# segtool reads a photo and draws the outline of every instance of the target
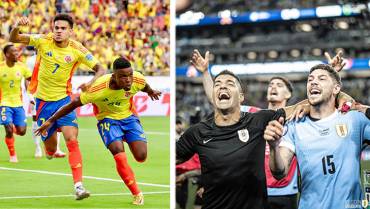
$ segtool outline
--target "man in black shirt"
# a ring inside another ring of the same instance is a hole
[[[263,138],[264,130],[270,120],[281,120],[285,118],[285,112],[282,108],[277,111],[269,110],[263,110],[256,113],[241,113],[240,109],[240,105],[244,98],[241,87],[239,78],[229,71],[226,70],[215,76],[212,97],[214,109],[214,115],[206,120],[191,127],[181,136],[176,146],[176,150],[177,164],[186,161],[196,153],[199,154],[201,164],[202,176],[202,181],[204,188],[203,201],[204,199],[203,209],[259,209],[268,208],[267,201],[266,182],[264,168],[264,162],[265,142]],[[293,109],[294,108],[289,108],[289,112]]]

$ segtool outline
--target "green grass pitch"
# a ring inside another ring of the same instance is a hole
[[[88,177],[84,178],[84,185],[91,193],[90,197],[81,201],[74,200],[74,192],[73,183],[67,158],[48,160],[44,157],[36,160],[33,155],[35,147],[31,135],[31,124],[29,119],[27,133],[24,137],[16,136],[16,147],[19,163],[9,163],[8,151],[4,141],[4,130],[1,126],[0,133],[0,209],[17,208],[97,208],[101,209],[106,208],[170,208],[169,182],[170,170],[170,150],[169,117],[141,117],[141,121],[148,138],[148,157],[146,162],[140,163],[135,161],[125,142],[125,148],[130,164],[136,176],[137,182],[140,182],[139,186],[144,193],[145,199],[145,206],[131,206],[132,197],[116,171],[114,159],[101,140],[96,127],[96,118],[78,118],[80,130],[78,138],[83,159],[83,175]],[[61,146],[62,150],[68,152],[63,139]]]

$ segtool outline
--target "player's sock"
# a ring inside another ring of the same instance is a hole
[[[35,132],[38,128],[37,122],[35,121],[33,121],[32,124],[32,137],[36,146],[36,148],[40,148],[40,137],[35,134]]]
[[[60,151],[60,137],[61,133],[59,132],[57,132],[57,152]]]
[[[82,182],[82,159],[79,147],[78,141],[76,140],[70,140],[67,142],[67,146],[69,153],[69,163],[71,167],[74,183],[81,182]]]
[[[8,138],[6,136],[5,141],[7,145],[10,156],[15,156],[16,154],[14,146],[14,141],[15,141],[14,137]]]
[[[133,171],[132,170],[128,164],[127,159],[125,152],[121,152],[113,156],[116,162],[116,167],[119,174],[121,178],[134,196],[140,193],[141,192],[137,185],[134,175]]]

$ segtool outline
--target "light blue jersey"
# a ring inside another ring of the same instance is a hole
[[[360,163],[361,147],[362,143],[365,138],[370,139],[370,120],[362,113],[356,111],[352,111],[343,115],[336,111],[326,118],[314,122],[308,116],[304,117],[301,121],[288,123],[286,132],[280,145],[288,148],[296,154],[302,179],[302,189],[299,204],[299,209],[313,209],[319,208],[332,209],[361,208],[361,201],[363,198],[360,180]]]

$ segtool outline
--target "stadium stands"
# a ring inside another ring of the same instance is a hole
[[[122,3],[128,1],[98,0],[89,1],[81,0],[34,1],[25,1],[9,0],[0,2],[0,18],[2,22],[0,33],[0,46],[4,45],[8,38],[10,29],[16,18],[22,15],[27,15],[31,21],[31,26],[22,28],[23,32],[32,33],[49,33],[53,16],[58,12],[66,12],[73,15],[76,23],[74,27],[75,39],[83,43],[85,47],[89,49],[106,68],[110,69],[112,61],[119,56],[123,56],[127,57],[133,61],[134,69],[141,71],[146,75],[169,75],[169,0],[160,0],[132,1],[135,3]],[[77,71],[78,74],[84,74],[84,71]],[[79,70],[83,70],[87,67],[81,66]],[[33,54],[28,52],[25,54]],[[24,48],[25,51],[30,51]]]

